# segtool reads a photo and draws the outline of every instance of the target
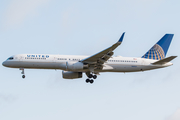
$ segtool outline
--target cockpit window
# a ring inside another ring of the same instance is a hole
[[[9,58],[7,59],[9,60],[13,60],[15,58],[11,57]]]

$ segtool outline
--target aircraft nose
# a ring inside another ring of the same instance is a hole
[[[5,60],[2,64],[4,66],[6,66],[7,65]]]

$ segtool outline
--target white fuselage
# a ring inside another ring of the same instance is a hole
[[[89,56],[63,55],[58,55],[38,54],[19,54],[21,55],[16,55],[12,56],[13,58],[14,59],[9,59],[3,62],[3,65],[7,67],[16,68],[20,68],[39,69],[58,69],[68,71],[83,72],[87,72],[90,70],[88,69],[69,69],[67,65],[67,64],[71,64],[76,63],[83,59],[87,58]],[[103,69],[101,70],[95,70],[95,72],[133,72],[142,71],[160,68],[166,67],[171,65],[173,64],[169,62],[165,64],[161,65],[156,65],[150,64],[155,62],[158,60],[147,59],[143,58],[127,57],[123,57],[119,56],[117,57],[112,57],[107,61],[103,64]]]

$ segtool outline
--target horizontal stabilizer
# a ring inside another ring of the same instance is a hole
[[[156,62],[152,63],[154,65],[160,65],[165,64],[169,62],[178,56],[171,56],[166,58],[165,58]]]

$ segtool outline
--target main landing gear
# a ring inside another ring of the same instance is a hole
[[[86,83],[91,83],[91,85],[94,81],[95,80],[92,80],[97,78],[97,75],[95,75],[89,74],[87,80],[86,78]],[[92,78],[94,79],[91,79]]]
[[[24,75],[22,75],[23,80],[25,77],[24,68],[21,68],[19,69],[23,71],[20,73]]]

